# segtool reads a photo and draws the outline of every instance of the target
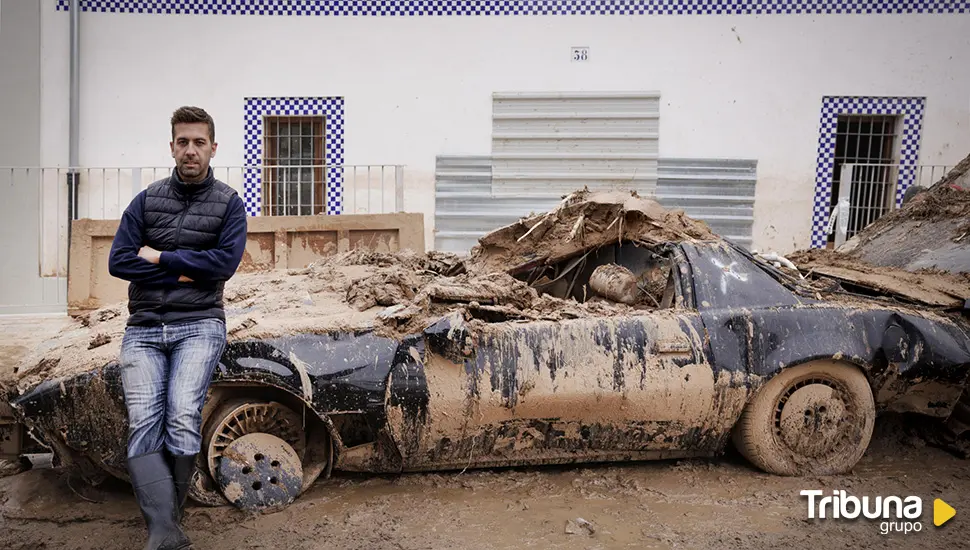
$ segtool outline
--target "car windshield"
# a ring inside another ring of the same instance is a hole
[[[812,289],[802,280],[787,273],[776,267],[764,259],[751,253],[742,247],[735,244],[729,241],[726,241],[736,252],[747,259],[761,270],[778,282],[790,290],[802,296],[814,296]]]
[[[781,272],[766,268],[764,264],[742,249],[722,240],[680,244],[689,262],[695,305],[701,309],[722,309],[785,306],[796,305],[799,299],[790,283]]]

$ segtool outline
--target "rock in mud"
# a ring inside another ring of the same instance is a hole
[[[104,333],[100,333],[93,338],[89,344],[88,349],[93,349],[110,343],[112,339],[110,335]]]
[[[358,280],[351,284],[347,291],[347,301],[359,310],[363,311],[376,306],[391,306],[403,303],[414,298],[418,290],[422,286],[422,282],[413,271],[407,271],[399,266],[383,268],[377,273],[369,277]]]
[[[567,520],[564,532],[567,534],[583,535],[592,536],[596,530],[594,525],[588,521],[582,518],[578,518],[574,520]]]

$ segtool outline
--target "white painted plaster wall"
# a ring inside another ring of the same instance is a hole
[[[455,17],[340,17],[176,16],[84,13],[82,19],[81,163],[88,166],[168,166],[169,114],[182,103],[204,106],[216,119],[219,150],[215,165],[242,165],[244,96],[344,96],[346,163],[407,164],[406,209],[424,212],[432,245],[434,161],[437,154],[489,154],[492,91],[657,90],[661,92],[660,152],[663,157],[755,158],[760,163],[753,246],[785,252],[809,245],[820,105],[823,95],[921,95],[927,98],[920,162],[953,164],[970,151],[970,15]],[[43,20],[42,162],[50,166],[67,162],[68,14],[48,7]],[[590,62],[571,63],[570,46],[590,46]]]
[[[39,258],[39,243],[43,237],[39,216],[42,202],[38,185],[40,174],[36,168],[40,162],[41,134],[41,62],[39,33],[41,26],[41,11],[38,3],[25,0],[3,0],[0,9],[2,16],[0,20],[0,251],[0,314],[33,314],[57,311],[60,297],[66,296],[64,280],[42,276]]]

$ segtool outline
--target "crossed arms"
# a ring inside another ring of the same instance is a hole
[[[145,193],[141,192],[136,196],[125,210],[113,241],[109,257],[109,272],[112,276],[140,284],[152,286],[173,286],[180,282],[197,281],[202,282],[227,280],[233,275],[241,260],[245,248],[247,225],[243,201],[237,196],[233,197],[228,206],[224,223],[216,247],[200,251],[181,249],[160,252],[144,245],[143,220]]]

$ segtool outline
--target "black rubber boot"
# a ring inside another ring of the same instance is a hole
[[[177,522],[177,506],[175,486],[170,468],[162,452],[158,452],[128,458],[128,469],[135,494],[147,526],[149,538],[144,550],[183,550],[191,548],[191,542]]]
[[[176,494],[177,512],[176,518],[179,523],[184,515],[184,510],[187,499],[189,486],[195,469],[195,465],[196,455],[170,455],[171,459],[172,469]]]

